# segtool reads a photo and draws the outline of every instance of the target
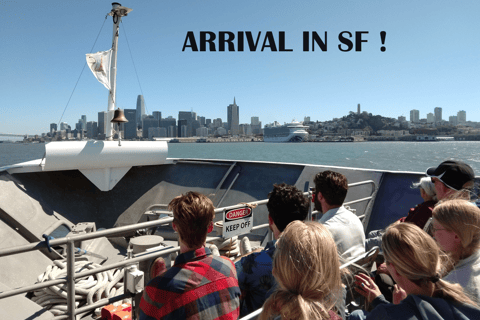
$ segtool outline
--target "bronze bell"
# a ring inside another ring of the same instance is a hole
[[[125,118],[123,110],[122,111],[119,107],[117,110],[115,110],[113,119],[110,121],[113,123],[124,123],[129,121]]]

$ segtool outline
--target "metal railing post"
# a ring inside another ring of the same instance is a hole
[[[76,320],[75,313],[75,281],[74,277],[75,269],[74,241],[67,237],[67,297],[67,309],[70,320]]]

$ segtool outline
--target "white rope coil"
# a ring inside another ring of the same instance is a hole
[[[124,294],[123,274],[124,275],[123,269],[114,269],[108,271],[100,272],[90,276],[78,278],[75,279],[75,293],[76,307],[79,307],[95,303],[99,300],[106,298],[110,298]],[[48,310],[56,316],[61,316],[67,314],[67,287],[65,283],[61,285],[53,285],[49,287],[34,291],[31,300]],[[37,283],[41,283],[49,280],[53,280],[66,277],[67,273],[65,261],[54,260],[52,265],[47,266],[46,271],[37,277]],[[79,273],[88,270],[93,270],[102,266],[93,262],[85,261],[75,261],[75,273]]]

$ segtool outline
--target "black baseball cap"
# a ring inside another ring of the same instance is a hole
[[[475,179],[474,171],[469,165],[463,162],[459,161],[452,160],[448,160],[441,163],[438,167],[434,167],[428,168],[426,172],[427,176],[434,177],[438,179],[448,187],[452,189],[459,190],[463,188],[464,184]]]

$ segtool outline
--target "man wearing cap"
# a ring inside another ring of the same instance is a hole
[[[437,196],[439,200],[445,199],[457,192],[464,189],[469,189],[473,188],[475,176],[472,168],[467,164],[461,161],[448,160],[443,162],[437,167],[428,168],[426,172],[427,176],[431,177],[432,181],[435,185]],[[469,193],[461,194],[460,197],[465,197],[469,199]]]

